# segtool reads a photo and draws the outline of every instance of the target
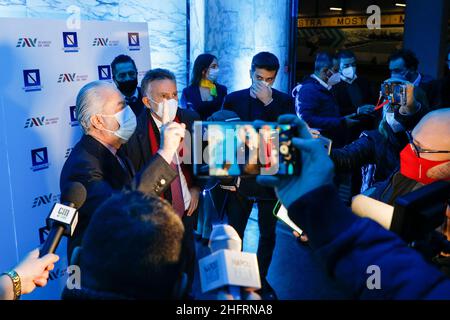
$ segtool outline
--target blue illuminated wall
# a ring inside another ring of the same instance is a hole
[[[191,0],[191,33],[191,67],[197,55],[201,52],[208,52],[218,56],[221,71],[219,82],[226,85],[230,92],[248,87],[250,83],[249,72],[251,59],[254,54],[261,51],[269,51],[275,54],[280,60],[281,68],[274,87],[286,92],[288,88],[288,75],[284,68],[288,63],[289,13],[289,0]],[[204,24],[200,23],[204,19]]]
[[[289,0],[190,0],[190,50],[191,68],[196,57],[203,52],[210,52],[218,56],[222,72],[219,81],[227,86],[232,91],[248,87],[250,83],[248,72],[251,58],[255,53],[265,50],[272,52],[280,59],[281,69],[274,87],[284,91],[288,90],[288,74],[283,70],[288,60]],[[69,15],[66,11],[70,5],[80,6],[82,20],[110,20],[148,23],[152,67],[168,68],[176,73],[180,91],[186,84],[186,45],[186,0],[76,0],[1,0],[0,5],[0,17],[21,17],[66,19]]]
[[[62,0],[1,0],[0,5],[0,17],[21,17],[66,19],[70,16],[66,11],[68,7],[75,5],[80,8],[81,20],[107,20],[137,22],[148,22],[151,61],[152,67],[163,67],[171,70],[176,74],[179,87],[181,90],[186,84],[186,0],[80,0],[76,1]]]

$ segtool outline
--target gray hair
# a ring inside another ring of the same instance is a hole
[[[323,53],[318,53],[316,56],[315,62],[315,66],[314,70],[316,73],[320,73],[323,68],[326,68],[331,69],[333,66],[332,58],[328,53],[322,52]]]
[[[110,83],[102,81],[94,81],[87,84],[81,88],[77,96],[76,101],[76,112],[78,121],[82,127],[85,134],[88,134],[91,124],[90,120],[93,115],[98,114],[102,112],[105,98],[101,93],[102,89],[108,88],[115,89]]]

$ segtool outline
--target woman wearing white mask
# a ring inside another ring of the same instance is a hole
[[[227,88],[224,86],[217,83],[217,80],[220,73],[218,59],[213,55],[205,53],[198,56],[194,63],[191,82],[189,86],[183,90],[180,102],[181,107],[186,108],[190,108],[196,111],[200,116],[202,120],[206,120],[208,117],[221,108],[224,98],[227,94]]]
[[[180,105],[184,108],[189,108],[195,110],[200,116],[203,121],[207,120],[213,113],[221,109],[224,99],[227,94],[227,88],[217,83],[217,81],[220,71],[217,57],[213,55],[205,53],[198,56],[194,63],[191,82],[189,86],[183,90]],[[207,245],[212,228],[212,219],[211,212],[214,210],[212,206],[212,197],[209,192],[208,187],[203,193],[203,200],[200,204],[198,214],[198,221],[197,225],[196,236],[201,239],[203,244]]]

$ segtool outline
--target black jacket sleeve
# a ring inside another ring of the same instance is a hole
[[[335,167],[337,171],[351,171],[354,169],[362,167],[364,165],[375,162],[375,147],[374,142],[367,134],[363,133],[361,137],[350,144],[338,149],[332,149],[330,156],[334,163]]]
[[[131,185],[131,189],[140,191],[146,194],[159,195],[165,191],[177,175],[176,171],[157,153],[144,168],[144,169],[137,173],[133,180]]]

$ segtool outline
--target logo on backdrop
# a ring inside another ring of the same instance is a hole
[[[140,50],[140,46],[139,33],[128,33],[128,49],[131,51],[136,51]]]
[[[72,127],[79,126],[79,123],[77,119],[76,110],[76,106],[71,106],[69,107],[70,113],[70,124]]]
[[[52,193],[48,193],[50,194],[46,194],[35,197],[33,200],[32,208],[41,207],[39,206],[51,204],[59,202],[60,195],[58,194]]]
[[[32,165],[31,170],[35,172],[49,168],[48,153],[47,147],[42,147],[44,148],[40,148],[31,150]]]
[[[24,128],[39,127],[55,124],[57,124],[59,120],[60,119],[56,117],[54,118],[47,118],[44,116],[40,117],[27,118]]]
[[[88,79],[88,75],[80,75],[76,73],[61,73],[59,75],[57,83],[67,83],[76,82],[85,81]]]
[[[16,47],[29,47],[27,48],[36,47],[49,47],[51,43],[51,41],[42,41],[37,39],[39,38],[24,37],[23,38],[19,38],[17,42]]]
[[[63,32],[63,41],[64,49],[63,47],[64,52],[78,52],[79,50],[78,43],[77,32]]]
[[[118,40],[110,40],[109,38],[99,37],[98,38],[94,38],[92,46],[95,47],[111,47],[120,45]]]
[[[27,70],[23,70],[24,85],[23,89],[27,92],[38,91],[42,90],[40,75],[40,73],[39,69],[31,69]]]
[[[99,65],[98,68],[98,74],[99,80],[112,80],[111,69],[110,65]]]

